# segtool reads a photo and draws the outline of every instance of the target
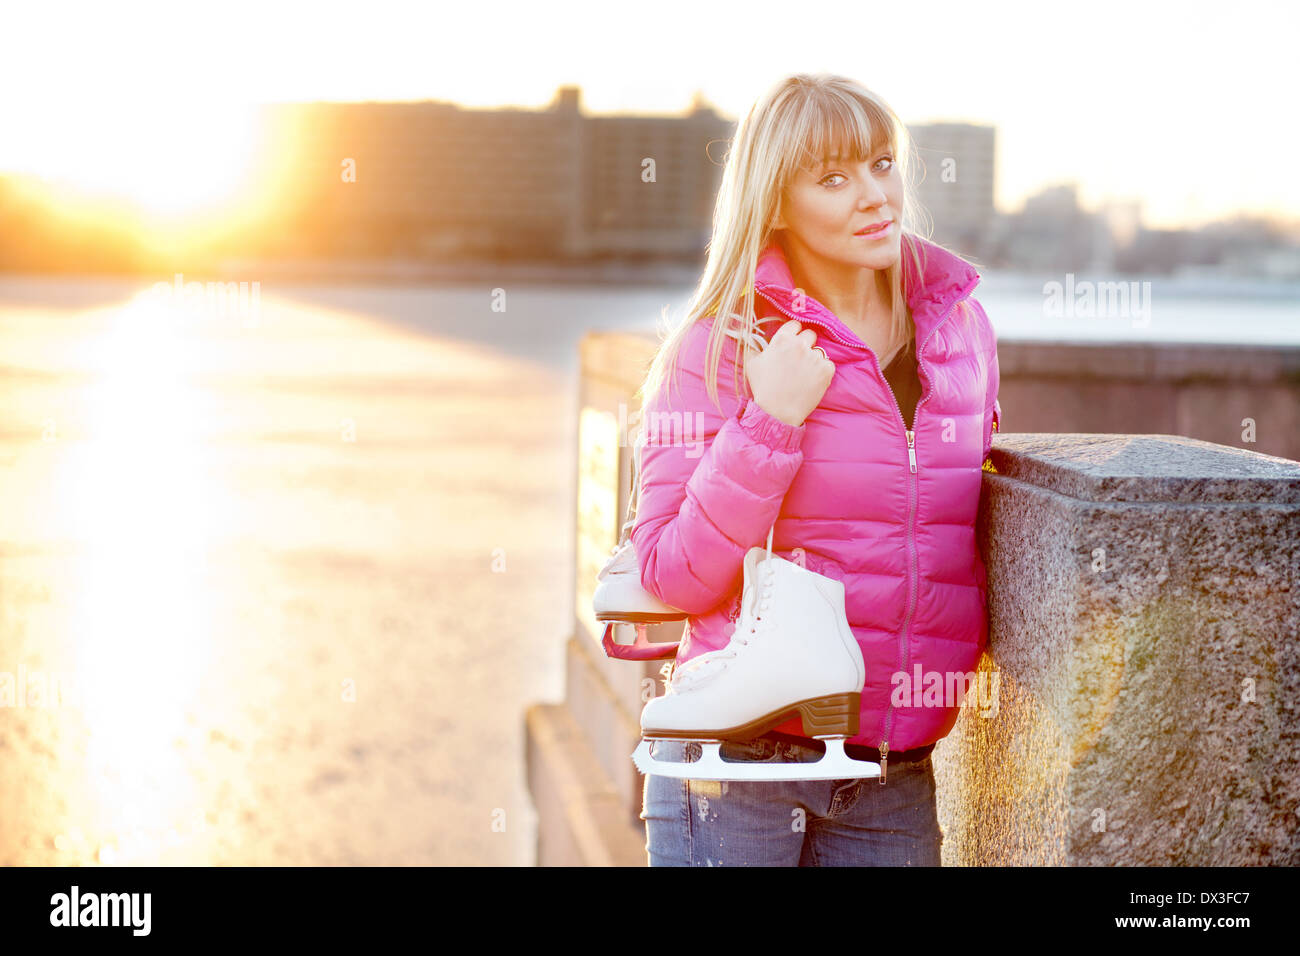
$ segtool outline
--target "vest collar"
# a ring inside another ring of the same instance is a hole
[[[903,286],[916,328],[918,352],[930,334],[944,319],[955,304],[970,295],[981,279],[977,270],[965,260],[933,243],[913,235],[904,234],[901,260],[904,266]],[[759,318],[790,311],[795,293],[793,278],[784,248],[777,234],[773,237],[760,253],[755,278],[755,290],[777,308],[760,312]],[[825,326],[851,345],[861,343],[825,305],[805,294],[803,311],[798,313],[800,320]],[[918,270],[906,248],[909,243],[920,252],[923,263]],[[779,323],[767,323],[763,334],[769,339]]]

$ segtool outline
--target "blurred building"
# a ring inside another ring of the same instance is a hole
[[[270,126],[293,134],[282,142],[300,158],[291,188],[297,200],[279,240],[281,253],[423,258],[601,259],[606,258],[697,260],[706,247],[726,149],[735,126],[698,97],[683,115],[584,115],[577,87],[563,87],[547,109],[468,109],[442,102],[301,104],[271,107]],[[933,220],[936,240],[975,253],[986,247],[994,218],[995,128],[956,122],[911,127],[923,165],[917,196]],[[349,161],[356,180],[344,176]]]
[[[595,259],[606,257],[695,259],[702,253],[722,170],[720,157],[734,126],[697,98],[689,114],[674,116],[584,116],[577,87],[565,87],[547,109],[467,109],[443,102],[302,104],[270,107],[269,124],[300,158],[301,179],[290,184],[296,194],[276,251],[285,253],[420,258]]]
[[[596,116],[583,119],[584,159],[580,174],[580,227],[574,243],[582,254],[680,258],[697,258],[708,243],[714,200],[720,183],[725,152],[735,124],[724,120],[697,96],[691,112],[684,116]]]
[[[916,197],[933,220],[933,239],[958,251],[980,256],[986,250],[995,219],[995,169],[996,129],[991,126],[961,123],[935,123],[908,126],[923,167],[917,174]]]
[[[1069,183],[1049,187],[1027,198],[1019,212],[999,217],[990,255],[991,265],[1052,272],[1067,270],[1108,270],[1115,264],[1116,250],[1109,219],[1106,215],[1086,211],[1079,205],[1076,184]]]

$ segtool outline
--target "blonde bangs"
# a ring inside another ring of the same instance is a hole
[[[841,88],[814,88],[814,94],[791,100],[790,105],[794,111],[782,128],[788,132],[790,141],[787,149],[779,150],[783,161],[779,166],[780,184],[783,189],[799,171],[815,169],[821,163],[837,161],[864,162],[884,148],[896,149],[897,141],[896,131],[890,117],[873,101],[854,96],[852,91]]]

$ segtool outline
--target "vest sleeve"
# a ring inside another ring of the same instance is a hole
[[[703,614],[728,598],[742,585],[744,557],[751,547],[763,544],[804,457],[800,448],[805,426],[793,426],[772,417],[751,399],[736,396],[731,385],[737,346],[732,338],[724,339],[717,383],[721,414],[706,393],[703,361],[711,320],[700,320],[682,343],[675,382],[666,382],[643,408],[637,515],[631,535],[641,569],[641,586],[660,600],[691,615]]]

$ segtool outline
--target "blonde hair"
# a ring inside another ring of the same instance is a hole
[[[643,403],[670,382],[682,343],[695,323],[726,311],[727,320],[713,323],[704,360],[707,393],[721,414],[717,385],[723,339],[730,327],[755,332],[754,285],[759,255],[770,239],[783,192],[799,171],[832,156],[863,162],[885,144],[891,148],[904,182],[901,255],[912,255],[920,275],[924,253],[919,244],[907,241],[923,218],[929,219],[913,198],[913,172],[918,162],[912,141],[895,112],[879,97],[851,79],[829,74],[796,74],[780,80],[750,108],[731,140],[713,216],[713,228],[704,272],[688,305],[684,321],[664,336],[646,377],[634,397]],[[914,330],[903,287],[903,259],[885,271],[892,302],[892,341],[909,340]],[[739,361],[733,371],[737,396],[748,350],[741,348]]]

